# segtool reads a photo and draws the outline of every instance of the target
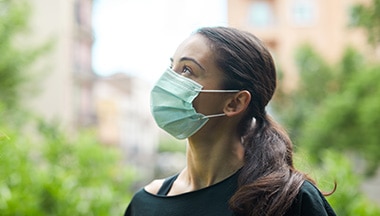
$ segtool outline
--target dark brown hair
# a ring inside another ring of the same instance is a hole
[[[245,163],[240,173],[238,190],[230,200],[230,205],[233,211],[239,215],[284,215],[291,205],[304,181],[308,177],[295,169],[293,165],[292,155],[293,151],[291,140],[287,134],[266,112],[266,107],[275,92],[276,84],[276,69],[271,55],[262,42],[252,34],[232,28],[222,27],[206,27],[194,32],[207,38],[216,59],[217,66],[225,73],[224,82],[225,89],[233,89],[248,90],[252,96],[249,106],[244,117],[239,126],[239,130],[245,150]]]

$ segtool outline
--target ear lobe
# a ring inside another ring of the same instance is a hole
[[[251,95],[249,91],[245,90],[244,90],[237,93],[232,97],[231,97],[227,103],[227,104],[224,109],[224,114],[225,112],[226,116],[232,116],[237,115],[245,111],[247,108],[249,104],[251,99]]]

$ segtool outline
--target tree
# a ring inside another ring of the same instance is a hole
[[[340,151],[354,151],[366,159],[368,164],[367,174],[373,174],[380,163],[380,152],[378,127],[380,123],[380,85],[380,65],[364,58],[354,48],[347,48],[339,63],[330,65],[308,45],[303,45],[298,51],[296,58],[300,76],[300,84],[297,90],[287,95],[283,93],[278,95],[273,106],[283,122],[291,129],[290,133],[296,145],[307,146],[317,160],[322,149],[328,148]],[[376,11],[371,13],[374,19],[378,19],[380,11],[372,9],[378,7],[379,0],[375,0],[372,7],[357,6],[361,14],[365,8]]]
[[[36,129],[33,136],[27,136],[4,122],[0,122],[0,127],[2,131],[0,135],[0,212],[5,215],[122,215],[131,197],[129,190],[132,179],[133,169],[127,168],[122,162],[122,154],[117,148],[107,147],[99,143],[91,131],[79,133],[79,137],[71,137],[60,131],[56,125],[47,123],[42,120],[36,120],[34,125],[30,125],[30,121],[27,121],[29,126]]]
[[[316,53],[310,45],[305,44],[297,51],[296,60],[300,73],[300,83],[297,89],[289,94],[282,91],[283,89],[279,88],[275,95],[274,102],[271,104],[281,121],[286,124],[287,127],[291,129],[290,133],[293,139],[297,139],[300,133],[302,133],[303,124],[309,116],[313,113],[313,109],[323,101],[327,94],[333,90],[334,82],[332,78],[333,75],[331,66],[326,63],[323,58]]]
[[[307,116],[301,127],[302,132],[297,139],[297,143],[307,146],[312,153],[316,156],[324,149],[328,148],[340,151],[354,151],[367,160],[367,174],[373,174],[376,170],[380,163],[380,147],[378,143],[380,136],[378,128],[380,124],[380,87],[378,84],[380,80],[380,65],[366,65],[359,63],[352,63],[356,60],[355,55],[348,51],[340,64],[341,71],[335,71],[335,78],[328,82],[334,89],[329,92],[319,104],[315,104],[311,114]],[[359,68],[357,64],[362,65]]]
[[[369,5],[358,4],[354,6],[352,12],[353,22],[353,26],[357,27],[361,27],[363,28],[367,31],[368,41],[373,45],[378,45],[380,42],[380,0],[372,0],[370,5],[369,3]]]
[[[27,82],[32,79],[30,71],[30,67],[36,59],[46,52],[51,44],[47,43],[32,48],[18,47],[16,41],[17,43],[18,36],[25,34],[28,28],[28,18],[30,14],[30,9],[26,2],[22,0],[14,1],[16,0],[2,0],[0,3],[0,101],[3,101],[2,105],[7,109],[11,109],[16,107],[20,101],[22,94],[29,92],[25,90]]]
[[[309,155],[301,150],[295,156],[295,166],[305,172],[314,179],[315,179],[320,190],[327,192],[332,190],[334,181],[337,182],[337,190],[331,195],[326,197],[336,213],[341,216],[376,216],[380,215],[380,208],[361,191],[360,186],[363,179],[363,176],[358,175],[356,171],[354,170],[353,161],[348,158],[343,154],[341,152],[329,150],[322,150],[321,155],[324,159],[322,166],[310,166],[312,163],[306,155]]]

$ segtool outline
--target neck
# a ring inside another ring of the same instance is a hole
[[[217,138],[202,139],[192,138],[188,139],[187,158],[187,167],[183,173],[187,178],[188,184],[192,185],[192,189],[200,189],[212,185],[221,181],[233,174],[243,165],[244,151],[240,138],[236,137],[229,137],[230,133],[223,133],[227,135],[218,134]]]

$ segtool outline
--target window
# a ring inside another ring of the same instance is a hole
[[[268,27],[273,25],[274,23],[274,16],[273,9],[271,5],[268,1],[258,1],[252,3],[249,10],[249,24],[254,27]]]
[[[309,26],[314,24],[316,15],[316,10],[315,1],[313,0],[295,0],[293,3],[291,11],[291,15],[293,23],[298,26]]]

